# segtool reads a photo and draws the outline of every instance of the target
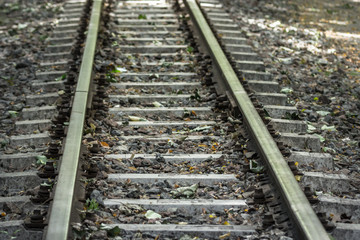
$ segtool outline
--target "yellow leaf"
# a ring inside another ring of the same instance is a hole
[[[301,181],[302,176],[300,175],[295,175],[295,179],[299,182]]]
[[[193,110],[191,111],[192,115],[197,116],[196,112]]]
[[[191,119],[189,118],[185,118],[184,121],[191,121]]]
[[[127,167],[131,170],[136,171],[137,169],[138,168],[132,167]]]
[[[244,209],[245,212],[248,212],[248,209]]]
[[[223,239],[227,238],[231,236],[231,233],[229,233],[219,236],[219,239]]]
[[[96,126],[92,123],[90,123],[90,126],[93,131],[97,130],[96,129]]]
[[[198,147],[202,147],[206,148],[208,146],[204,144],[199,144]]]
[[[231,224],[227,221],[226,221],[222,224],[225,225],[229,225]]]
[[[297,162],[295,162],[295,166],[298,166],[299,163]]]
[[[100,142],[100,145],[105,148],[109,148],[109,144],[108,144],[105,142]]]
[[[216,218],[216,215],[211,215],[210,213],[209,218]]]
[[[3,211],[1,214],[2,217],[5,217],[6,215],[5,211],[4,213]]]
[[[213,144],[211,148],[213,151],[216,151],[216,148]]]

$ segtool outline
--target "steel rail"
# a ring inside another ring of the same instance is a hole
[[[70,229],[70,224],[71,214],[75,192],[75,185],[77,177],[81,144],[83,133],[83,127],[86,113],[86,109],[93,69],[93,65],[98,32],[102,5],[102,0],[94,0],[86,39],[86,43],[82,60],[78,81],[71,112],[70,121],[62,158],[53,201],[51,211],[49,222],[46,234],[46,239],[51,240],[64,240],[68,239]]]
[[[235,101],[240,110],[262,156],[265,161],[272,176],[280,189],[281,194],[296,225],[296,229],[301,236],[295,236],[301,239],[311,239],[315,240],[322,239],[330,239],[322,224],[313,210],[306,197],[288,166],[276,144],[259,115],[230,64],[195,0],[185,0],[186,6],[190,14],[191,18],[216,66],[220,71],[221,76],[226,85],[228,86]]]

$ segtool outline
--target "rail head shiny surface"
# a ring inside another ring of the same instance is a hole
[[[241,112],[242,112],[250,131],[256,142],[258,148],[262,154],[263,159],[265,160],[272,175],[276,183],[280,189],[281,194],[286,204],[298,231],[301,235],[300,239],[330,239],[328,235],[308,201],[282,155],[273,139],[252,103],[246,92],[242,86],[236,74],[232,68],[217,40],[202,13],[196,0],[185,0],[185,4],[190,14],[191,18],[201,37],[206,45],[207,49],[215,64],[220,70],[222,76],[225,83],[229,88]]]
[[[46,239],[51,240],[66,240],[71,230],[70,223],[73,200],[75,194],[74,190],[78,168],[83,128],[85,118],[87,102],[92,74],[94,58],[102,5],[102,0],[94,0],[91,15],[88,31],[86,38],[86,44],[82,58],[82,62],[80,71],[72,109],[70,119],[64,150],[54,196],[49,223],[46,234]]]

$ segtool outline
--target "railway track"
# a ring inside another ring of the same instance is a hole
[[[279,87],[241,33],[241,26],[237,25],[220,1],[107,1],[95,0],[84,2],[66,2],[63,18],[53,35],[44,58],[55,61],[41,63],[42,70],[33,84],[34,95],[27,96],[27,109],[23,110],[10,143],[19,153],[1,155],[2,171],[1,175],[3,212],[11,216],[0,225],[6,237],[59,239],[74,238],[104,239],[114,237],[125,239],[234,239],[272,238],[329,239],[327,231],[336,238],[356,239],[359,232],[356,189],[345,175],[326,173],[332,170],[330,155],[320,153],[321,146],[318,138],[304,133],[307,126],[303,121],[288,119],[296,115],[297,109],[287,105],[285,95],[278,93]],[[345,221],[333,224],[332,216],[344,216]],[[314,195],[314,191],[334,194]],[[353,199],[343,199],[344,194]],[[74,30],[80,24],[79,30]]]

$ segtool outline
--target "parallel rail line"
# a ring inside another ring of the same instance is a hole
[[[258,113],[252,103],[247,93],[240,83],[240,82],[227,59],[201,12],[196,2],[192,0],[185,1],[191,16],[196,25],[200,30],[199,32],[204,39],[210,54],[223,75],[226,82],[237,105],[242,112],[251,133],[263,158],[267,163],[269,170],[273,177],[282,194],[290,213],[294,219],[303,239],[325,239],[328,237],[326,232],[307,200],[302,190],[301,190],[281,153]]]

